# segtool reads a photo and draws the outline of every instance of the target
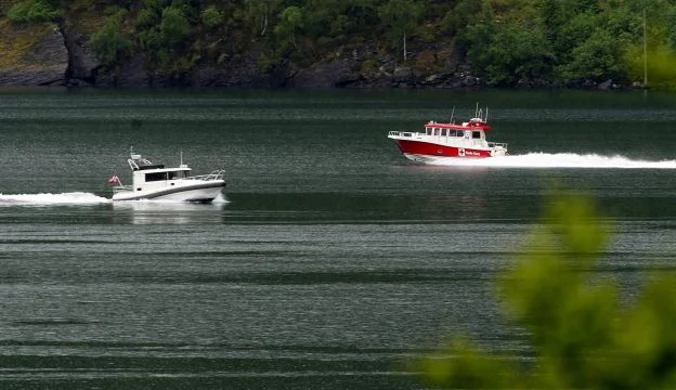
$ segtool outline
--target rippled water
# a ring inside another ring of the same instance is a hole
[[[410,363],[456,331],[471,335],[489,349],[527,355],[524,333],[504,323],[493,294],[492,279],[518,252],[526,231],[538,223],[544,193],[552,181],[594,194],[614,236],[598,274],[618,279],[626,295],[635,294],[645,270],[674,271],[675,235],[676,105],[670,95],[576,93],[320,92],[84,92],[7,90],[0,93],[0,338],[0,385],[4,388],[48,388],[409,389],[422,387]],[[491,140],[510,143],[510,159],[477,166],[419,166],[406,161],[386,136],[388,130],[413,131],[430,119],[445,120],[456,105],[456,116],[470,116],[477,101],[490,106]],[[166,164],[177,164],[180,156],[199,173],[225,167],[228,184],[224,199],[210,206],[151,202],[111,203],[106,178],[113,174],[130,181],[126,160],[129,146]]]

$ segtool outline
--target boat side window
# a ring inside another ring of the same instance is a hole
[[[442,134],[440,135],[445,136],[449,135],[448,134],[448,130],[446,129],[442,129]]]
[[[170,171],[169,173],[168,171],[168,176],[169,180],[174,180],[184,178],[184,176],[185,176],[183,171]]]
[[[464,131],[460,130],[458,130],[456,136],[459,137],[463,137],[464,135]]]
[[[437,128],[434,129],[434,134],[435,136],[439,136],[441,131],[441,129]]]
[[[147,173],[145,176],[145,181],[148,182],[158,181],[162,181],[166,180],[167,176],[167,172],[160,172],[156,173]]]
[[[426,135],[432,135],[432,129],[430,128],[426,128]]]
[[[472,138],[475,139],[481,139],[481,132],[479,131],[473,131],[472,134]]]

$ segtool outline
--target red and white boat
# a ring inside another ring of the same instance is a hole
[[[486,134],[491,128],[487,123],[487,113],[482,119],[482,110],[477,109],[475,117],[466,122],[459,124],[454,123],[453,119],[448,123],[437,122],[431,121],[424,125],[424,132],[412,132],[390,131],[387,137],[396,141],[399,148],[406,158],[411,160],[424,163],[434,163],[440,160],[453,159],[484,158],[507,155],[507,143],[486,142]]]

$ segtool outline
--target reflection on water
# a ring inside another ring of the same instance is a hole
[[[223,219],[223,210],[228,203],[227,201],[218,201],[208,204],[200,204],[183,202],[153,201],[141,200],[143,201],[113,202],[112,205],[114,212],[114,219],[124,223],[130,222],[134,224],[164,224],[221,223]]]

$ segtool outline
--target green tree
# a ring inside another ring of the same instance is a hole
[[[466,53],[466,58],[471,62],[478,73],[486,78],[487,82],[492,85],[503,86],[511,86],[520,81],[535,79],[546,78],[551,76],[554,58],[550,42],[546,37],[545,27],[539,9],[531,3],[526,3],[517,12],[512,8],[497,9],[488,2],[472,5],[466,2],[461,2],[464,17],[469,18],[468,26],[462,33],[462,39],[469,48]],[[471,10],[477,10],[478,14],[471,16]],[[462,19],[458,19],[454,24],[461,23]]]
[[[478,68],[483,69],[482,73],[486,75],[488,83],[493,85],[504,86],[514,85],[518,81],[550,76],[551,53],[548,43],[539,30],[516,24],[509,24],[500,26],[494,26],[496,32],[490,36],[485,46],[471,49],[468,53],[468,57]]]
[[[642,45],[634,45],[626,52],[626,62],[629,68],[629,72],[631,79],[643,83],[644,75],[645,70],[648,76],[648,86],[672,90],[676,89],[676,52],[666,44],[650,48],[647,53],[648,61],[644,61],[644,51]],[[644,64],[647,64],[647,69],[644,69]]]
[[[407,40],[416,27],[423,10],[422,4],[415,0],[388,0],[386,3],[378,8],[378,13],[383,24],[388,27],[391,36],[396,37],[396,41],[401,42],[401,48],[403,52],[403,58],[405,63],[407,60]]]
[[[125,56],[129,54],[133,43],[122,33],[122,24],[126,11],[120,9],[108,17],[102,27],[93,33],[90,38],[89,45],[103,63],[110,65],[119,64]]]
[[[172,6],[164,9],[162,13],[162,17],[159,29],[161,38],[165,44],[172,48],[183,47],[192,31],[192,27],[186,17],[184,12],[181,7],[176,7]]]
[[[50,21],[59,18],[61,15],[61,11],[52,6],[47,0],[21,0],[12,6],[7,12],[7,16],[12,22],[19,23],[28,23]]]
[[[284,51],[284,48],[289,48],[289,45],[297,47],[296,37],[297,33],[303,25],[303,16],[300,8],[296,6],[289,6],[281,13],[279,22],[275,27],[274,31],[283,49],[280,51]]]
[[[139,10],[134,21],[134,25],[137,31],[141,31],[150,29],[158,25],[161,19],[160,15],[157,9],[149,8],[143,8]]]
[[[221,26],[223,22],[223,16],[216,6],[212,5],[203,10],[201,14],[202,23],[206,28],[210,30],[214,30]]]
[[[609,79],[626,80],[627,70],[623,57],[625,49],[616,37],[612,36],[607,30],[599,28],[594,31],[590,37],[577,46],[572,51],[572,59],[569,63],[562,65],[559,69],[561,75],[565,80],[572,81],[578,81],[588,79],[599,82]]]
[[[607,239],[605,231],[594,211],[595,207],[589,198],[578,195],[550,197],[550,206],[541,227],[532,234],[529,247],[517,260],[515,266],[504,272],[498,283],[498,293],[507,314],[528,331],[535,359],[534,363],[521,366],[511,359],[493,356],[467,340],[459,339],[453,341],[444,354],[447,358],[428,358],[421,362],[427,381],[432,385],[447,388],[480,389],[668,389],[676,387],[676,333],[672,330],[676,319],[676,279],[671,275],[650,278],[640,296],[631,304],[620,305],[617,285],[609,280],[592,279],[587,271],[595,265]]]
[[[283,2],[282,0],[244,0],[244,7],[243,11],[244,19],[249,20],[254,25],[255,35],[261,36],[265,36],[269,25],[271,16],[279,10]]]
[[[373,0],[348,0],[345,9],[344,14],[349,18],[352,28],[360,32],[360,35],[367,33],[373,34],[375,30],[371,27],[376,25],[379,21],[377,6],[377,1]]]
[[[315,41],[327,42],[332,38],[339,37],[350,29],[349,19],[345,13],[346,12],[347,2],[342,0],[307,0],[303,9],[305,17],[304,33],[308,35]]]
[[[625,60],[629,70],[629,76],[633,80],[644,82],[644,71],[648,77],[648,86],[672,89],[676,88],[676,4],[663,0],[652,0],[640,1],[634,0],[628,2],[628,8],[637,12],[628,14],[633,16],[634,30],[639,30],[626,39],[628,48],[625,54]]]

